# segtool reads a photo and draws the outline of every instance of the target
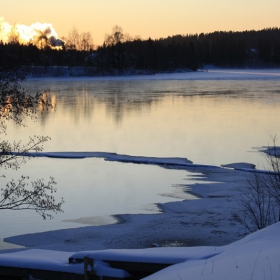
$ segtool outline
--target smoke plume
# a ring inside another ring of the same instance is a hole
[[[39,47],[49,46],[58,49],[64,46],[64,41],[59,38],[55,30],[52,25],[53,24],[47,23],[33,23],[32,25],[28,26],[20,24],[11,25],[3,20],[5,19],[0,17],[0,40],[5,43],[14,42],[18,42],[22,44],[26,44],[31,43]]]

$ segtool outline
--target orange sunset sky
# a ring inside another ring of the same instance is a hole
[[[90,32],[94,40],[94,44],[99,45],[103,43],[105,33],[110,33],[114,25],[118,25],[122,27],[125,33],[129,33],[132,36],[139,36],[143,39],[150,37],[154,39],[171,35],[195,33],[206,33],[219,30],[224,31],[228,31],[259,30],[264,28],[280,26],[280,0],[47,0],[0,0],[0,14],[1,20],[13,25],[17,23],[27,25],[37,22],[52,24],[59,37],[63,36],[67,37],[68,33],[74,26],[81,32]]]

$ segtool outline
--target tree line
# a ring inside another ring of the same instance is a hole
[[[196,70],[200,68],[206,68],[210,66],[223,67],[248,67],[252,68],[267,67],[280,67],[280,28],[269,28],[257,31],[253,30],[240,32],[226,31],[219,31],[208,33],[167,36],[167,38],[151,39],[134,38],[123,32],[121,27],[115,26],[110,34],[105,34],[105,39],[103,44],[94,49],[92,37],[88,32],[79,34],[78,30],[74,28],[65,39],[65,44],[61,50],[53,49],[46,44],[42,49],[31,43],[27,45],[22,45],[15,41],[8,43],[0,42],[0,52],[4,52],[8,50],[19,57],[23,65],[32,66],[55,67],[68,67],[69,70],[73,67],[83,67],[91,75],[119,75],[132,73],[141,74],[149,74],[161,72],[170,72],[186,70]]]

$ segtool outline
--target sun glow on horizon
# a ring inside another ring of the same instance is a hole
[[[35,22],[50,22],[60,36],[67,37],[68,33],[72,30],[74,25],[81,32],[89,32],[92,36],[95,45],[102,45],[104,41],[104,35],[109,32],[113,26],[117,25],[121,27],[124,31],[132,36],[138,36],[144,39],[150,38],[155,39],[163,38],[179,34],[183,35],[190,34],[210,33],[217,31],[231,31],[260,30],[267,28],[279,27],[279,20],[280,0],[237,0],[175,0],[171,1],[149,0],[121,0],[117,1],[113,0],[62,0],[58,1],[32,0],[25,1],[19,0],[9,0],[9,5],[2,5],[0,17],[4,16],[6,21],[12,24],[19,23],[31,25]]]
[[[279,27],[279,20],[280,0],[247,0],[243,1],[229,0],[175,0],[171,1],[147,0],[130,0],[132,1],[122,0],[117,1],[111,0],[70,0],[51,1],[37,0],[30,0],[26,1],[18,0],[9,0],[9,5],[2,5],[0,17],[0,25],[4,23],[4,18],[1,19],[4,15],[6,23],[5,30],[10,29],[12,25],[7,23],[23,23],[16,26],[25,26],[25,30],[35,22],[49,22],[50,31],[54,32],[53,25],[60,37],[66,37],[75,26],[79,31],[84,33],[89,32],[92,36],[95,45],[99,46],[104,43],[105,34],[109,32],[113,26],[118,25],[127,33],[133,37],[137,36],[145,40],[149,38],[158,39],[180,34],[182,35],[191,34],[209,33],[217,31],[230,31],[261,30],[267,28]],[[55,32],[54,38],[59,38]],[[36,30],[41,30],[36,27]]]

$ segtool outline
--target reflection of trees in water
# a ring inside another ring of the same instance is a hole
[[[86,89],[86,87],[80,88],[74,88],[61,91],[56,94],[52,92],[52,97],[55,101],[56,105],[52,111],[58,110],[60,114],[66,115],[73,120],[73,123],[77,124],[80,120],[89,119],[93,116],[95,106],[105,106],[106,115],[113,119],[117,123],[121,123],[125,117],[125,116],[139,113],[145,110],[150,111],[152,105],[157,105],[161,99],[151,94],[151,96],[141,93],[129,92],[129,88],[117,88],[113,86],[112,88],[96,89],[91,89],[93,88]],[[46,122],[51,116],[49,113],[42,111],[39,119],[43,126]]]
[[[57,101],[56,99],[56,95],[49,93],[50,97],[51,103],[52,106],[48,108],[44,109],[41,105],[39,105],[38,110],[38,118],[42,126],[44,126],[47,120],[50,116],[50,113],[53,113],[56,109],[56,105]]]
[[[153,98],[146,96],[148,95],[142,96],[138,96],[126,94],[125,95],[120,92],[111,95],[112,96],[107,96],[102,100],[106,105],[106,112],[107,116],[112,117],[117,124],[121,123],[125,116],[129,116],[130,115],[139,113],[145,110],[150,112],[152,104],[153,106],[157,105],[161,100]]]
[[[235,82],[233,89],[229,89],[229,81],[165,81],[161,80],[157,81],[136,81],[122,80],[114,81],[110,80],[104,81],[96,81],[68,80],[65,82],[52,82],[49,84],[45,82],[30,84],[33,91],[41,91],[41,88],[46,89],[48,85],[52,88],[51,94],[56,100],[56,106],[58,113],[67,116],[75,125],[82,120],[93,118],[95,108],[105,106],[106,116],[113,119],[119,125],[128,116],[142,113],[146,111],[150,111],[152,107],[157,106],[166,96],[181,97],[203,97],[220,98],[224,99],[225,97],[238,99],[242,98],[251,99],[256,97],[255,85],[251,91],[252,82],[248,81],[243,81]],[[271,102],[270,94],[276,94],[272,91],[277,89],[278,83],[271,89],[271,93],[264,94],[261,88],[267,88],[266,82],[261,81],[259,95],[264,101]],[[51,113],[42,111],[39,120],[44,125],[46,121],[52,117]],[[254,85],[259,82],[255,81]]]

